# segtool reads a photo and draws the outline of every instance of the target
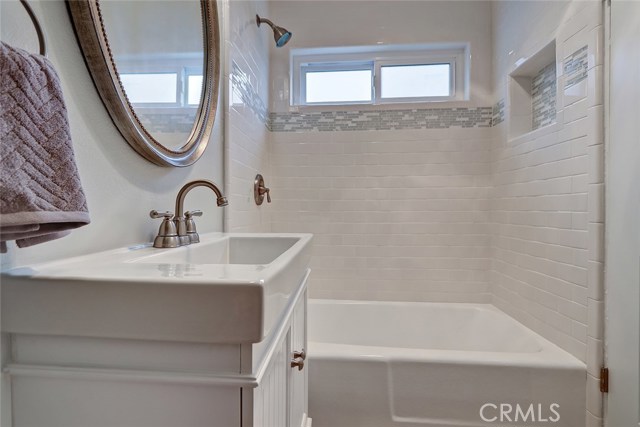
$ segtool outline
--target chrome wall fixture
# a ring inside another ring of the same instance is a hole
[[[292,37],[292,33],[284,28],[276,25],[268,19],[262,18],[258,15],[256,15],[256,19],[257,25],[259,28],[261,23],[265,23],[271,27],[274,33],[274,39],[277,47],[281,47],[285,45]]]
[[[257,174],[254,181],[254,201],[258,206],[263,204],[265,197],[266,193],[267,202],[271,204],[270,189],[265,186],[265,182],[263,177],[261,174]]]

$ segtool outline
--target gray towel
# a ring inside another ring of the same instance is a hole
[[[43,56],[35,55],[0,42],[0,252],[6,252],[6,241],[16,240],[18,247],[25,247],[59,238],[69,234],[71,229],[85,225],[90,222],[84,193],[82,189],[75,162],[67,116],[59,79],[51,63]]]

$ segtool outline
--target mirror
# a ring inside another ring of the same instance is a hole
[[[68,0],[69,9],[84,57],[98,91],[112,119],[128,143],[140,154],[156,164],[167,166],[187,166],[193,164],[204,152],[212,130],[217,107],[220,63],[219,54],[219,27],[216,2],[207,0]]]

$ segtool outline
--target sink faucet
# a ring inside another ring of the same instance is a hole
[[[184,212],[184,200],[188,192],[194,188],[199,187],[206,187],[212,190],[216,195],[217,206],[222,207],[228,205],[228,202],[220,190],[212,181],[201,179],[189,182],[180,189],[176,197],[175,214],[169,212],[159,213],[155,210],[150,213],[151,218],[164,218],[163,222],[160,227],[158,235],[154,241],[154,247],[161,248],[169,248],[181,246],[199,242],[199,238],[195,228],[195,223],[192,217],[201,215],[201,211]]]

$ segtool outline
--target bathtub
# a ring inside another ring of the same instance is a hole
[[[313,418],[315,427],[418,427],[526,426],[585,427],[586,365],[491,305],[481,304],[385,302],[327,300],[310,300],[308,319],[309,349],[309,413]]]

